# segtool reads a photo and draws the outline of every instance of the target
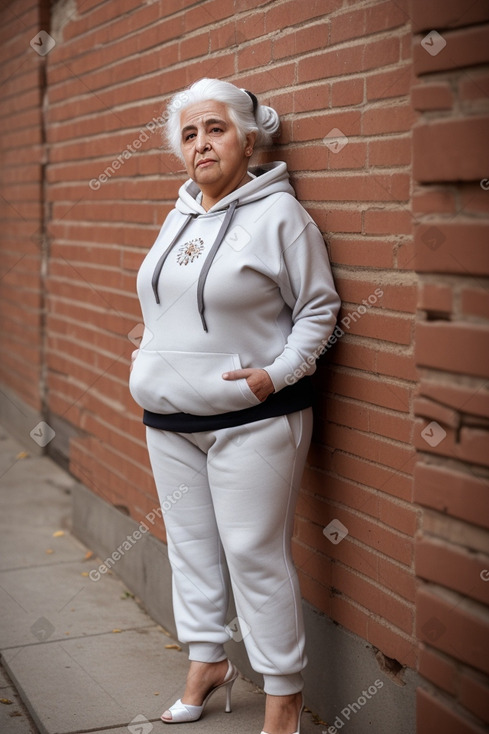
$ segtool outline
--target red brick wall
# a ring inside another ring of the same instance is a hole
[[[0,364],[0,384],[14,414],[20,417],[24,414],[22,403],[14,398],[17,394],[29,406],[40,412],[43,402],[41,381],[43,342],[43,306],[42,263],[46,261],[47,245],[44,233],[42,145],[43,135],[41,106],[44,90],[44,65],[42,57],[30,45],[31,40],[36,48],[37,35],[43,21],[42,10],[37,2],[5,2],[1,12],[0,39],[1,79],[0,112],[0,149],[1,153],[0,202],[1,237],[0,260],[1,357]]]
[[[304,596],[314,606],[404,666],[420,670],[428,682],[419,695],[421,732],[428,732],[432,715],[453,711],[467,722],[483,719],[479,689],[483,664],[475,642],[484,618],[481,605],[489,587],[478,574],[489,567],[487,539],[482,533],[487,470],[487,261],[483,250],[489,192],[479,181],[488,180],[487,139],[488,69],[485,3],[391,1],[303,0],[223,0],[147,2],[86,0],[56,8],[49,28],[57,44],[42,60],[28,44],[38,27],[34,1],[20,0],[1,11],[2,26],[18,56],[18,67],[12,60],[11,107],[1,107],[16,152],[7,153],[15,171],[26,158],[32,168],[5,189],[6,202],[32,207],[28,217],[44,220],[49,243],[47,281],[40,284],[40,257],[22,217],[3,207],[2,260],[11,270],[0,284],[8,318],[0,324],[12,352],[0,378],[24,400],[40,407],[45,386],[45,419],[62,432],[72,435],[68,452],[72,472],[92,490],[140,520],[157,505],[146,453],[141,416],[127,389],[129,361],[141,318],[135,291],[136,272],[185,178],[179,163],[163,151],[155,123],[170,95],[203,75],[238,81],[278,110],[284,120],[278,146],[262,158],[286,160],[299,198],[324,231],[343,305],[338,342],[322,359],[315,380],[317,395],[315,435],[298,507],[294,548]],[[41,191],[40,108],[43,66],[46,72],[47,102],[44,109],[46,187]],[[448,434],[436,447],[429,444],[432,420]],[[29,116],[16,109],[29,74]],[[4,29],[14,9],[30,21]],[[436,27],[447,45],[437,53],[439,38],[426,35]],[[45,353],[29,335],[45,335]],[[43,297],[46,302],[45,325],[39,315]],[[153,532],[164,539],[162,523]],[[33,283],[23,273],[28,264]]]
[[[430,734],[436,728],[444,732],[483,732],[482,722],[488,723],[489,623],[486,606],[489,599],[489,545],[488,541],[489,393],[489,247],[489,144],[489,8],[483,3],[451,2],[439,7],[435,16],[425,1],[413,2],[415,84],[411,96],[419,117],[413,132],[415,266],[420,278],[415,348],[419,379],[414,408],[416,418],[415,443],[418,453],[414,476],[414,499],[423,509],[415,550],[415,570],[421,581],[417,590],[417,634],[420,640],[419,670],[427,681],[418,691],[418,734]]]

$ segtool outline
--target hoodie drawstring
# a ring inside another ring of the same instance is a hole
[[[160,258],[157,263],[152,278],[152,286],[157,305],[161,303],[160,302],[158,291],[158,282],[164,263],[171,251],[192,217],[197,215],[189,214],[169,245]]]
[[[206,279],[210,268],[217,252],[226,234],[238,203],[236,199],[229,206],[215,240],[204,263],[198,279],[197,292],[197,298],[198,308],[204,331],[208,331],[204,313],[205,307],[203,294]],[[157,304],[160,304],[158,289],[158,283],[162,268],[168,256],[188,224],[191,218],[199,216],[195,214],[188,214],[185,220],[174,237],[169,245],[156,264],[152,279],[152,286]]]
[[[208,331],[204,313],[205,308],[203,295],[204,287],[208,272],[211,266],[217,252],[225,235],[235,211],[238,201],[234,199],[231,203],[227,211],[214,243],[204,263],[198,279],[197,294],[198,307],[204,331]]]

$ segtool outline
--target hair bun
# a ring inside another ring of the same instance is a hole
[[[272,136],[278,132],[280,125],[280,119],[276,111],[272,108],[268,106],[260,104],[257,109],[256,120],[260,129],[268,135]]]

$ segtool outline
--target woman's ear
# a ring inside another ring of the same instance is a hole
[[[247,134],[245,140],[246,144],[245,145],[245,151],[251,150],[253,153],[254,146],[256,139],[257,135],[258,134],[254,131]]]

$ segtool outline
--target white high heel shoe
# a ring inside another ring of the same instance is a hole
[[[301,718],[302,712],[304,708],[304,703],[302,699],[302,702],[298,717],[297,730],[294,734],[300,734],[301,723]],[[264,731],[262,731],[261,734],[268,734]]]
[[[213,694],[221,688],[226,687],[226,702],[225,713],[231,712],[231,695],[232,687],[239,674],[237,669],[228,659],[228,669],[224,681],[220,684],[212,688],[207,694],[201,706],[185,704],[179,699],[167,710],[162,714],[161,719],[164,723],[170,724],[175,723],[181,723],[197,721],[201,716],[207,703]],[[165,714],[170,714],[171,718],[165,717]]]

